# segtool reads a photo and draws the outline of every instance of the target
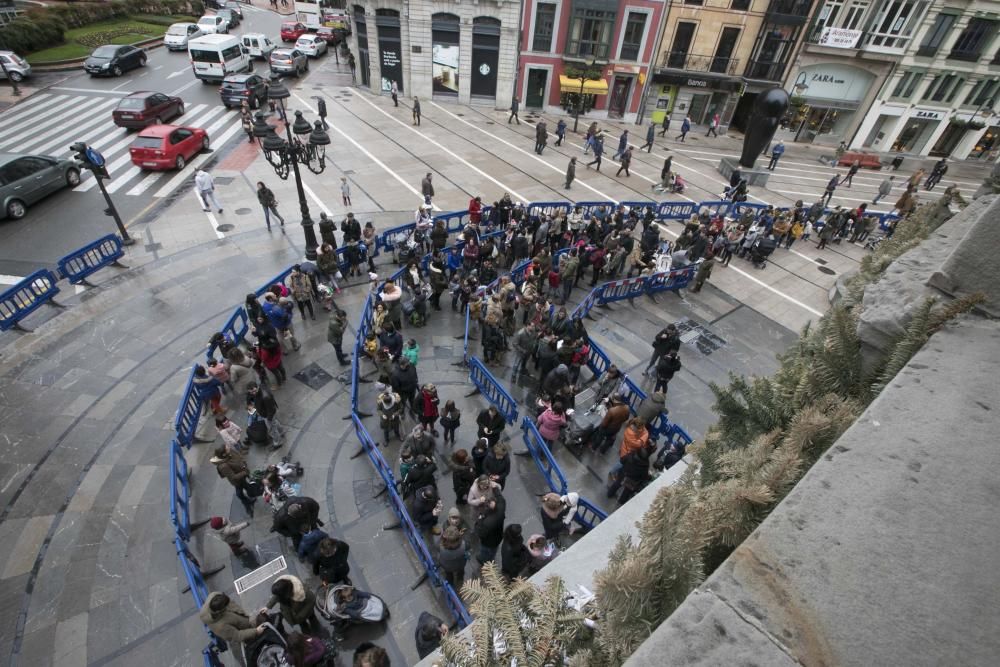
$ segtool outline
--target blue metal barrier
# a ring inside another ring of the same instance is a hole
[[[177,440],[180,444],[187,448],[191,447],[201,414],[202,402],[194,385],[194,367],[192,367],[175,416],[174,424]]]
[[[170,476],[170,514],[177,536],[186,541],[190,538],[190,516],[189,505],[190,491],[188,477],[189,471],[183,451],[176,440],[172,440],[170,446],[171,455],[169,472]]]
[[[668,201],[664,201],[659,204],[656,210],[657,219],[662,220],[687,220],[698,211],[698,203],[689,203]]]
[[[396,481],[393,473],[391,467],[382,455],[376,443],[372,438],[356,413],[352,412],[351,418],[355,428],[356,434],[373,466],[387,487],[395,487]]]
[[[459,595],[451,585],[442,579],[442,592],[443,590],[446,605],[458,624],[459,629],[465,628],[472,623],[472,619]]]
[[[632,299],[638,296],[644,296],[647,292],[647,278],[643,277],[638,277],[612,281],[602,285],[600,291],[597,302],[601,306],[613,302],[628,299]]]
[[[652,440],[657,441],[662,437],[665,444],[678,444],[689,445],[693,440],[685,430],[676,424],[670,422],[666,412],[661,412],[649,427],[650,436]]]
[[[58,261],[58,271],[72,284],[79,284],[84,282],[88,276],[105,267],[114,264],[119,264],[118,260],[125,255],[120,237],[114,234],[109,234],[65,256]]]
[[[468,215],[468,211],[455,211],[436,215],[432,219],[435,224],[440,220],[445,221],[447,230],[449,234],[457,233],[463,230],[466,225],[465,219]]]
[[[611,365],[610,356],[588,336],[588,343],[589,351],[586,363],[588,367],[596,379],[601,377]]]
[[[5,331],[19,326],[20,321],[28,315],[53,299],[60,290],[57,285],[58,277],[47,269],[40,269],[4,291],[0,295],[0,331]]]
[[[398,237],[403,236],[414,231],[416,226],[414,221],[406,224],[396,226],[388,229],[381,233],[377,238],[376,244],[379,250],[393,252]]]
[[[534,202],[529,204],[527,208],[527,214],[529,218],[536,217],[540,217],[543,215],[555,215],[560,212],[568,215],[573,205],[568,202]]]
[[[614,202],[606,200],[607,201],[586,201],[576,202],[573,206],[576,208],[580,208],[585,217],[592,216],[600,209],[602,208],[606,209],[605,214],[610,215],[616,206]]]
[[[541,436],[532,420],[525,416],[522,420],[523,441],[536,465],[546,481],[551,491],[560,495],[565,495],[568,491],[568,482],[552,455],[547,445]]]
[[[746,202],[740,202],[730,207],[730,215],[735,218],[741,217],[745,211],[752,210],[755,215],[768,207],[763,204],[750,203]]]
[[[694,278],[697,271],[697,265],[692,265],[681,269],[676,269],[669,272],[659,273],[654,274],[648,277],[647,282],[647,294],[653,294],[664,291],[678,290],[687,287]]]
[[[470,320],[470,309],[468,305],[465,306],[465,319],[464,335],[463,350],[463,362],[468,364],[469,358],[468,348],[469,346]]]
[[[626,375],[621,386],[619,394],[624,400],[628,406],[632,415],[636,414],[639,406],[647,397],[646,393]]]
[[[706,208],[709,210],[710,215],[717,215],[724,216],[728,215],[730,209],[733,205],[731,201],[727,200],[717,200],[715,201],[710,201],[700,202],[696,211],[697,213]]]
[[[582,496],[578,500],[577,511],[574,520],[579,524],[588,530],[592,529],[602,521],[607,518],[608,514]]]
[[[513,424],[518,416],[517,404],[508,392],[486,368],[476,356],[470,356],[468,360],[470,379],[488,401],[495,406],[508,424]]]
[[[279,274],[277,275],[261,287],[254,292],[259,299],[274,285],[279,284],[284,285],[287,278],[291,273],[293,267],[289,267]]]
[[[248,314],[243,306],[238,306],[230,317],[220,330],[224,338],[235,345],[240,345],[245,339],[250,327]],[[210,344],[206,354],[207,359],[213,358],[219,346],[213,343]]]
[[[587,317],[594,306],[598,305],[604,286],[603,284],[594,288],[590,292],[577,306],[570,315],[571,319]]]
[[[552,264],[553,268],[558,270],[560,258],[573,250],[573,246],[566,246],[568,247],[561,248],[552,254]]]

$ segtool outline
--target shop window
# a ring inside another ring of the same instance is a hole
[[[639,54],[645,30],[647,15],[645,12],[630,11],[626,23],[619,59],[622,60],[635,61],[639,60]]]
[[[577,0],[574,4],[567,43],[566,54],[571,57],[584,57],[591,56],[604,59],[608,57],[616,15],[614,10],[602,9],[606,4],[596,0]]]
[[[911,98],[917,86],[923,78],[923,73],[917,72],[906,72],[900,79],[892,93],[892,97]]]
[[[460,32],[460,18],[456,15],[448,13],[437,13],[432,15],[432,90],[434,94],[457,96],[459,89]]]
[[[978,61],[984,49],[994,37],[1000,28],[1000,21],[982,18],[972,18],[964,31],[960,34],[948,56],[951,59],[973,62]]]
[[[926,35],[924,41],[920,46],[916,55],[921,56],[933,56],[938,50],[952,28],[958,16],[950,14],[939,14],[936,19],[934,24]]]
[[[551,51],[555,20],[556,10],[556,5],[551,3],[537,3],[533,33],[532,50],[535,51],[547,52]]]
[[[730,8],[736,11],[748,11],[751,4],[751,0],[732,0]]]

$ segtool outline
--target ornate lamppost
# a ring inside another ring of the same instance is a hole
[[[300,163],[317,175],[325,170],[325,147],[332,143],[320,120],[311,125],[304,117],[301,111],[294,111],[294,123],[286,123],[287,140],[279,136],[273,127],[265,122],[263,113],[257,112],[253,125],[253,134],[260,142],[265,158],[282,180],[286,180],[290,173],[294,174],[302,219],[301,223],[306,241],[306,259],[316,261],[318,244],[305,193],[299,168]],[[287,118],[285,101],[291,94],[277,76],[271,76],[268,97],[279,105],[282,118]]]

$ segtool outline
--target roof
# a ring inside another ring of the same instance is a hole
[[[240,43],[240,36],[224,34],[208,34],[189,41],[189,48],[199,46],[197,45],[216,46],[231,43]]]
[[[139,132],[137,136],[142,137],[158,137],[162,138],[167,136],[174,130],[183,127],[178,125],[150,125]]]

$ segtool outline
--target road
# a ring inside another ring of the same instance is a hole
[[[41,90],[0,114],[0,152],[29,153],[65,157],[73,155],[68,145],[83,140],[104,153],[112,176],[107,184],[123,220],[128,225],[152,216],[190,181],[196,167],[216,161],[242,137],[239,113],[221,105],[217,85],[205,85],[193,76],[187,53],[159,48],[149,50],[147,67],[133,70],[118,78],[92,78],[83,72],[38,74],[31,83]],[[93,178],[85,173],[82,184],[73,190],[66,189],[34,205],[23,220],[0,220],[0,284],[43,267],[53,267],[59,257],[105,234],[115,231],[114,221],[103,213],[106,206]],[[186,107],[184,116],[170,122],[207,128],[213,150],[194,159],[182,172],[142,172],[131,164],[127,150],[136,133],[112,125],[111,111],[123,96],[136,91],[154,91],[182,97]],[[245,7],[243,22],[232,34],[261,31],[280,43],[277,34],[283,17],[259,7]],[[257,71],[267,70],[266,64],[256,63]]]

